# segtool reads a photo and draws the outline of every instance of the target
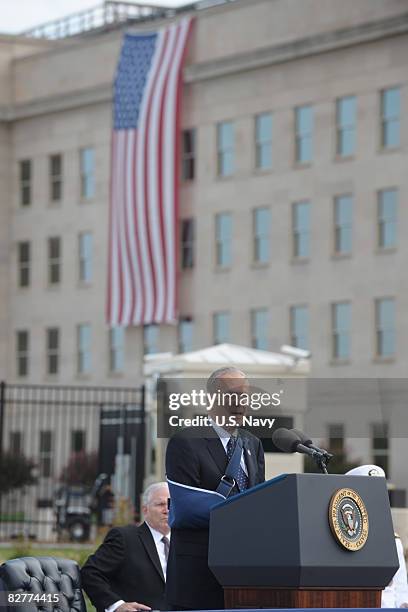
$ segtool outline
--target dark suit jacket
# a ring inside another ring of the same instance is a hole
[[[208,567],[208,529],[173,529],[167,571],[166,600],[175,610],[179,607],[190,609],[219,609],[224,607],[223,590]],[[226,453],[218,436],[212,427],[200,429],[200,438],[197,431],[191,438],[184,431],[177,434],[169,441],[166,454],[166,470],[167,478],[183,484],[210,490],[216,490],[228,463]],[[243,440],[244,452],[250,487],[263,482],[265,478],[264,469],[264,454],[260,440],[248,432],[240,429],[240,434]]]
[[[120,599],[129,602],[137,601],[157,610],[163,610],[167,609],[164,596],[165,582],[159,558],[154,540],[147,524],[143,522],[141,526],[131,525],[111,529],[100,547],[88,559],[81,570],[82,585],[94,606],[101,612]]]

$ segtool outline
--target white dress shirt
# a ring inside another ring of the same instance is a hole
[[[212,427],[213,427],[220,439],[226,453],[227,455],[227,447],[230,437],[231,439],[231,434],[226,430],[220,426],[215,423],[212,419],[210,419]],[[246,465],[244,456],[244,452],[242,450],[240,465],[247,477],[248,475],[247,467]]]
[[[382,591],[381,608],[399,608],[404,604],[408,604],[408,594],[407,571],[405,560],[403,547],[400,538],[395,539],[399,563],[399,568],[388,586]]]
[[[156,546],[158,554],[164,577],[166,579],[167,562],[165,555],[165,548],[164,543],[162,540],[163,534],[153,528],[146,522],[146,524],[149,528]],[[105,609],[105,612],[113,612],[121,605],[126,602],[119,600],[109,607],[110,608]],[[171,535],[169,531],[166,537],[170,540]],[[142,601],[137,603],[143,603]]]

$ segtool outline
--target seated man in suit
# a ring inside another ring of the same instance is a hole
[[[169,442],[166,455],[166,474],[168,479],[184,485],[215,491],[219,484],[237,443],[238,437],[242,440],[243,448],[235,486],[229,495],[235,494],[264,481],[264,455],[260,440],[250,433],[236,427],[220,426],[213,420],[211,426],[200,428],[188,428],[172,437]],[[223,590],[208,567],[208,551],[209,529],[172,529],[172,540],[170,550],[166,589],[166,599],[172,609],[216,609],[224,608]],[[233,367],[227,367],[214,371],[207,382],[207,391],[216,395],[218,391],[237,397],[249,391],[248,380],[243,372]],[[231,415],[237,424],[241,424],[246,409],[239,402],[215,406],[211,412],[211,416],[216,417],[219,423],[223,423],[223,416],[228,420]]]
[[[163,482],[150,485],[143,494],[142,509],[145,521],[139,526],[131,525],[111,529],[100,547],[88,559],[81,571],[82,586],[98,612],[130,612],[138,610],[166,609],[164,592],[169,546],[170,530],[168,524],[168,485]]]

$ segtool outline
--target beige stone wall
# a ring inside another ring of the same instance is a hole
[[[10,231],[10,198],[11,194],[9,177],[11,164],[10,149],[10,126],[0,125],[0,381],[5,379],[8,371],[8,363],[10,359],[8,338],[10,298],[10,277],[11,273],[10,260],[10,243],[9,239]]]

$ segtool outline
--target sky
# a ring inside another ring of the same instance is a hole
[[[16,33],[33,27],[68,15],[83,10],[103,4],[103,0],[0,0],[0,32],[7,33]],[[174,7],[187,4],[190,0],[149,0],[146,2],[139,0],[139,3],[151,4]]]

